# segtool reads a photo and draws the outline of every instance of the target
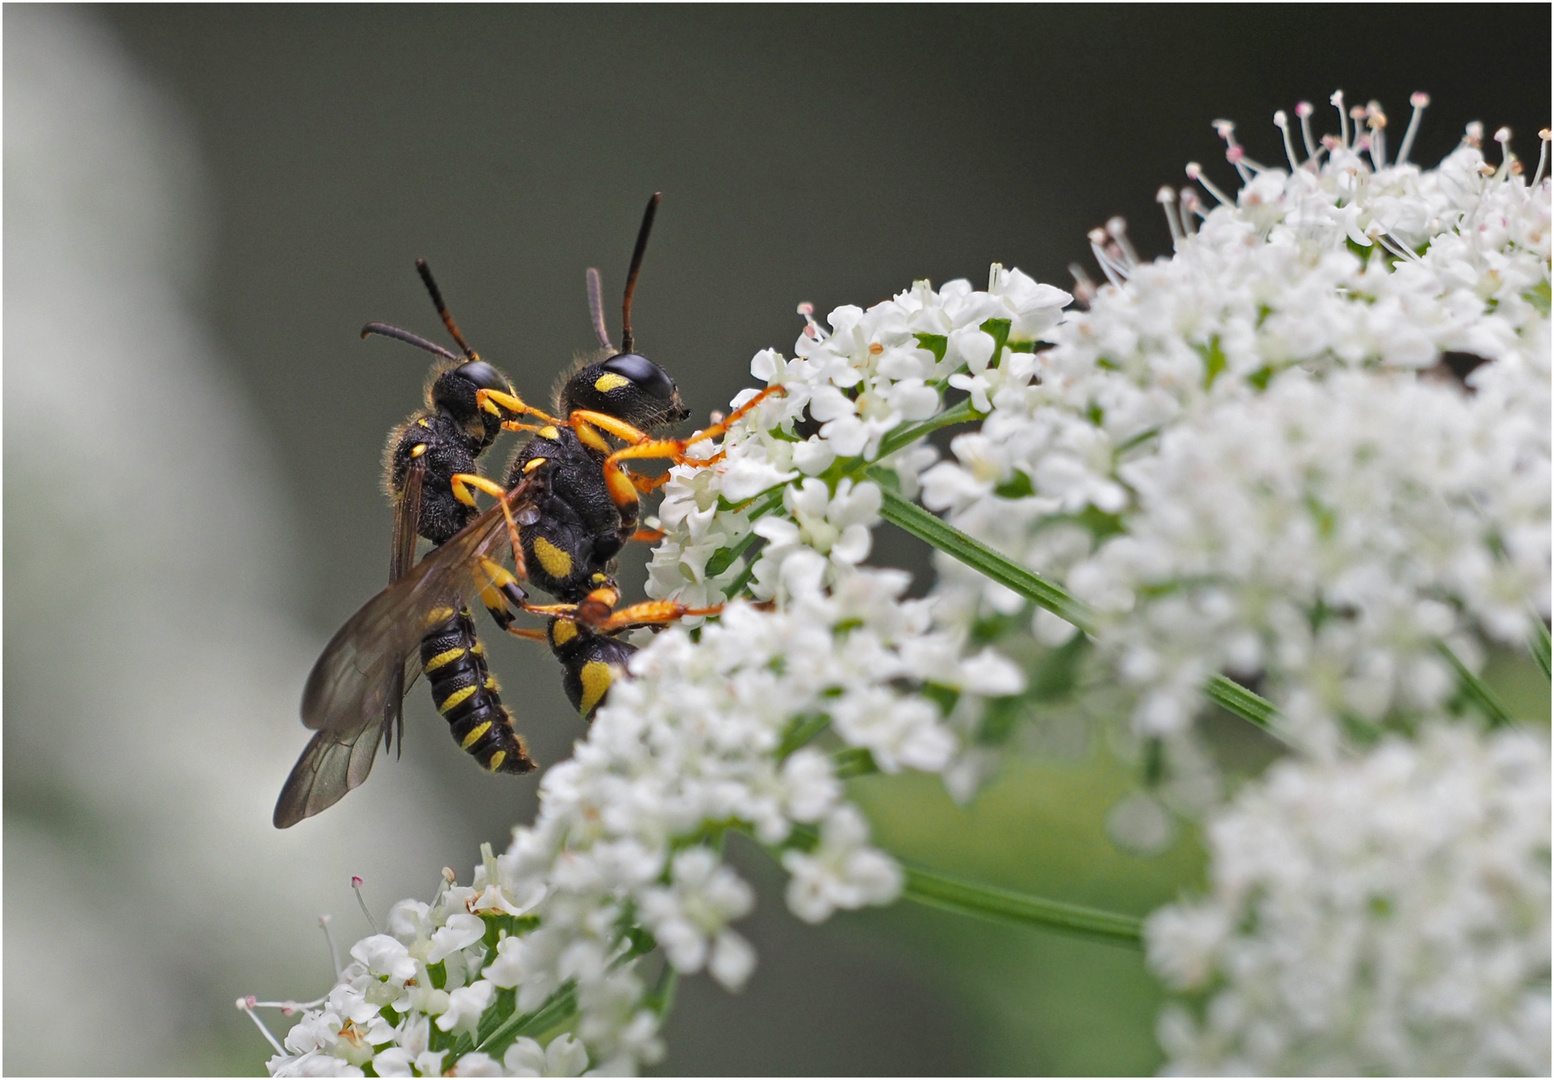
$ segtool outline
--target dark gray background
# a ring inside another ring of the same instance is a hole
[[[673,372],[698,417],[749,383],[748,359],[764,346],[790,347],[799,327],[793,305],[870,304],[920,278],[982,280],[995,259],[1067,288],[1067,263],[1088,260],[1084,230],[1120,212],[1146,258],[1168,249],[1153,193],[1197,159],[1222,186],[1234,181],[1209,121],[1232,117],[1252,158],[1283,163],[1272,111],[1311,99],[1319,132],[1336,128],[1326,97],[1336,87],[1389,108],[1396,147],[1414,89],[1434,96],[1413,159],[1432,164],[1456,143],[1467,120],[1509,125],[1530,168],[1549,117],[1549,6],[1300,7],[971,7],[111,7],[96,12],[151,81],[187,116],[209,174],[211,271],[202,286],[207,316],[249,409],[262,416],[271,442],[250,464],[290,494],[296,528],[292,603],[320,641],[384,581],[390,515],[378,485],[384,434],[418,402],[426,357],[394,342],[357,340],[362,322],[386,320],[441,338],[411,262],[427,256],[469,340],[530,396],[545,399],[554,373],[590,340],[582,284],[584,266],[601,267],[608,297],[617,296],[646,194],[666,193],[635,308],[639,347]],[[891,951],[895,913],[862,915],[810,932],[782,911],[778,875],[734,853],[765,890],[748,930],[762,954],[758,977],[739,999],[690,980],[669,1028],[670,1071],[721,1073],[912,1073],[1152,1068],[1061,1051],[1061,1036],[1017,1059],[990,1048],[950,978],[904,947]],[[529,795],[491,798],[425,710],[412,718],[406,766],[435,770],[472,839],[501,841],[514,817],[533,814]],[[538,757],[555,762],[577,736],[548,656],[501,643],[498,668],[527,716]],[[1061,971],[1106,970],[1117,954],[1063,943]],[[906,562],[911,546],[881,531],[881,557]]]

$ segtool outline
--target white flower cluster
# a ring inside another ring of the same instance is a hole
[[[753,568],[752,594],[763,600],[773,596],[781,562],[800,547],[818,551],[834,564],[827,581],[868,557],[871,527],[879,521],[880,493],[873,482],[835,475],[849,465],[875,461],[888,434],[937,415],[945,385],[961,387],[980,400],[1033,364],[1031,344],[1057,324],[1071,295],[995,264],[987,292],[977,291],[965,280],[948,282],[937,292],[925,281],[865,311],[851,305],[838,308],[829,315],[829,334],[811,320],[791,359],[769,349],[752,359],[751,374],[783,392],[762,402],[730,431],[719,448],[724,456],[714,467],[674,469],[657,515],[667,535],[649,563],[649,596],[674,597],[693,607],[720,603],[743,572],[737,561],[708,566],[721,554],[741,550],[754,533],[766,541]],[[916,495],[918,473],[936,459],[933,448],[916,441],[887,456],[883,464],[894,469],[904,495]],[[998,344],[988,326],[1007,324],[1006,338],[1025,352],[1004,352],[1004,362],[994,365]],[[786,517],[753,520],[775,500],[778,488]],[[806,415],[819,429],[804,437],[794,431]]]
[[[405,901],[395,907],[390,930],[357,944],[354,963],[325,1005],[294,1027],[272,1069],[276,1075],[358,1067],[369,1061],[380,1075],[439,1072],[447,1042],[432,1048],[433,1031],[474,1036],[501,991],[512,991],[517,1014],[534,1013],[561,993],[573,996],[576,1042],[549,1045],[545,1069],[591,1066],[609,1072],[631,1071],[660,1057],[659,1018],[631,951],[633,926],[647,931],[677,973],[706,972],[732,990],[743,984],[756,964],[753,949],[729,925],[752,909],[753,891],[722,862],[713,844],[723,828],[738,827],[775,849],[792,876],[787,898],[795,915],[819,923],[837,910],[891,902],[901,888],[901,873],[892,859],[869,846],[867,822],[845,798],[831,758],[816,748],[785,743],[822,717],[847,746],[867,750],[880,770],[942,769],[953,759],[958,741],[935,704],[912,689],[928,682],[971,697],[1019,690],[1019,671],[992,653],[965,656],[960,634],[932,628],[927,602],[901,600],[908,576],[897,571],[854,570],[824,588],[828,560],[807,548],[782,559],[774,611],[733,604],[694,641],[686,628],[671,628],[633,659],[631,681],[618,681],[572,760],[552,768],[542,780],[540,813],[533,827],[517,829],[508,852],[481,865],[472,887],[449,889],[435,906]],[[456,1071],[538,1068],[538,1044],[519,1042],[498,1061],[482,1052],[458,1055]],[[485,917],[524,916],[494,946]]]
[[[1487,166],[1472,137],[1433,171],[1386,161],[1372,137],[1346,131],[1289,171],[1252,165],[1221,124],[1246,184],[1191,231],[1169,197],[1176,256],[1141,265],[1117,223],[1092,238],[1111,283],[1048,335],[1057,344],[1033,357],[1009,356],[1009,376],[987,393],[991,411],[981,428],[952,442],[954,457],[922,474],[923,499],[963,531],[1058,582],[1099,611],[1098,640],[1114,671],[1137,692],[1134,727],[1153,736],[1181,733],[1201,706],[1203,681],[1219,672],[1262,677],[1297,741],[1310,750],[1333,744],[1343,725],[1436,709],[1457,683],[1442,643],[1472,670],[1486,641],[1519,648],[1549,610],[1550,526],[1550,189],[1545,179],[1529,187],[1517,168]],[[1022,610],[1022,598],[940,555],[942,611],[967,619]],[[1484,360],[1463,388],[1446,377],[1419,378],[1448,352]],[[1057,644],[1073,631],[1043,611],[1032,628],[1037,640]]]
[[[1212,821],[1207,832],[1212,855],[1209,894],[1200,901],[1166,907],[1150,917],[1146,930],[1150,965],[1170,986],[1206,994],[1199,1015],[1179,1004],[1163,1012],[1158,1029],[1171,1073],[1231,1075],[1547,1075],[1550,1058],[1550,757],[1546,737],[1519,730],[1481,736],[1466,726],[1442,724],[1412,743],[1391,737],[1360,761],[1280,764]]]

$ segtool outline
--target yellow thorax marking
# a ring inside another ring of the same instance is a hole
[[[547,425],[542,427],[538,431],[538,435],[542,438],[553,441],[559,440],[560,436],[558,429],[552,425]]]
[[[580,705],[580,713],[586,716],[599,702],[607,692],[613,680],[613,674],[610,666],[602,661],[595,660],[584,664],[579,673],[582,690]]]
[[[427,445],[423,443],[413,446],[410,457],[417,458],[423,455],[427,449]]]
[[[529,460],[523,467],[523,471],[526,475],[544,464],[547,459],[543,457],[540,457]]]
[[[492,726],[492,721],[489,720],[475,727],[461,742],[461,748],[467,750],[477,742]]]
[[[553,625],[551,633],[552,644],[558,646],[563,645],[577,637],[578,631],[575,623],[567,620],[559,620]]]
[[[429,429],[430,427],[429,422],[424,418],[417,420],[418,426]]]
[[[534,543],[535,553],[545,571],[553,578],[561,579],[567,577],[572,569],[572,559],[567,553],[549,542],[544,537],[538,537]]]
[[[594,389],[601,393],[608,393],[624,386],[630,385],[630,380],[622,375],[607,372],[599,377],[594,384]]]

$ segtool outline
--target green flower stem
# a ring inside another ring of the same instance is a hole
[[[1447,659],[1457,672],[1459,683],[1466,697],[1481,709],[1493,728],[1515,723],[1515,719],[1489,688],[1461,662],[1445,643],[1437,643],[1438,651]]]
[[[1530,648],[1536,660],[1548,679],[1551,674],[1551,641],[1549,627],[1543,625],[1541,618],[1535,617],[1536,629],[1530,641]]]
[[[831,756],[834,775],[839,779],[844,779],[873,774],[879,771],[877,764],[869,750],[861,747],[849,747],[838,751]]]
[[[1142,948],[1142,920],[1137,917],[1029,895],[1005,889],[969,882],[899,861],[905,878],[902,898],[955,913],[1033,928],[1048,930],[1130,948]],[[795,826],[787,846],[809,852],[819,846],[819,832],[811,826]],[[781,848],[766,848],[780,862]]]
[[[475,1050],[494,1054],[502,1051],[520,1036],[536,1032],[542,1033],[565,1022],[569,1022],[576,1012],[577,1003],[575,986],[568,985],[554,995],[538,1009],[532,1012],[512,1015],[477,1044]]]
[[[1096,615],[1064,590],[958,530],[935,515],[899,495],[887,482],[880,482],[883,495],[881,517],[1053,613],[1088,634],[1095,634]],[[1277,721],[1277,710],[1272,703],[1222,675],[1214,676],[1205,687],[1205,694],[1218,705],[1284,742]]]
[[[1142,948],[1142,920],[1136,917],[1027,895],[999,888],[966,882],[904,863],[905,883],[902,897],[929,906],[986,919],[1049,930],[1115,945],[1134,948]]]
[[[925,421],[896,429],[883,437],[876,457],[882,459],[938,429],[983,418],[984,414],[977,411],[968,399]]]
[[[1088,608],[1060,588],[956,529],[923,508],[899,495],[875,469],[869,473],[880,484],[884,499],[880,513],[883,518],[969,566],[990,579],[1007,587],[1057,615],[1086,633],[1094,633],[1095,618]]]

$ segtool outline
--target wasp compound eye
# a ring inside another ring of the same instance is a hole
[[[510,392],[510,385],[497,369],[484,361],[477,360],[464,363],[455,369],[455,373],[475,385],[477,389],[494,390]]]
[[[603,370],[626,378],[638,389],[660,400],[668,400],[674,396],[676,388],[672,380],[664,370],[646,357],[633,353],[622,353],[609,358],[600,365]]]

